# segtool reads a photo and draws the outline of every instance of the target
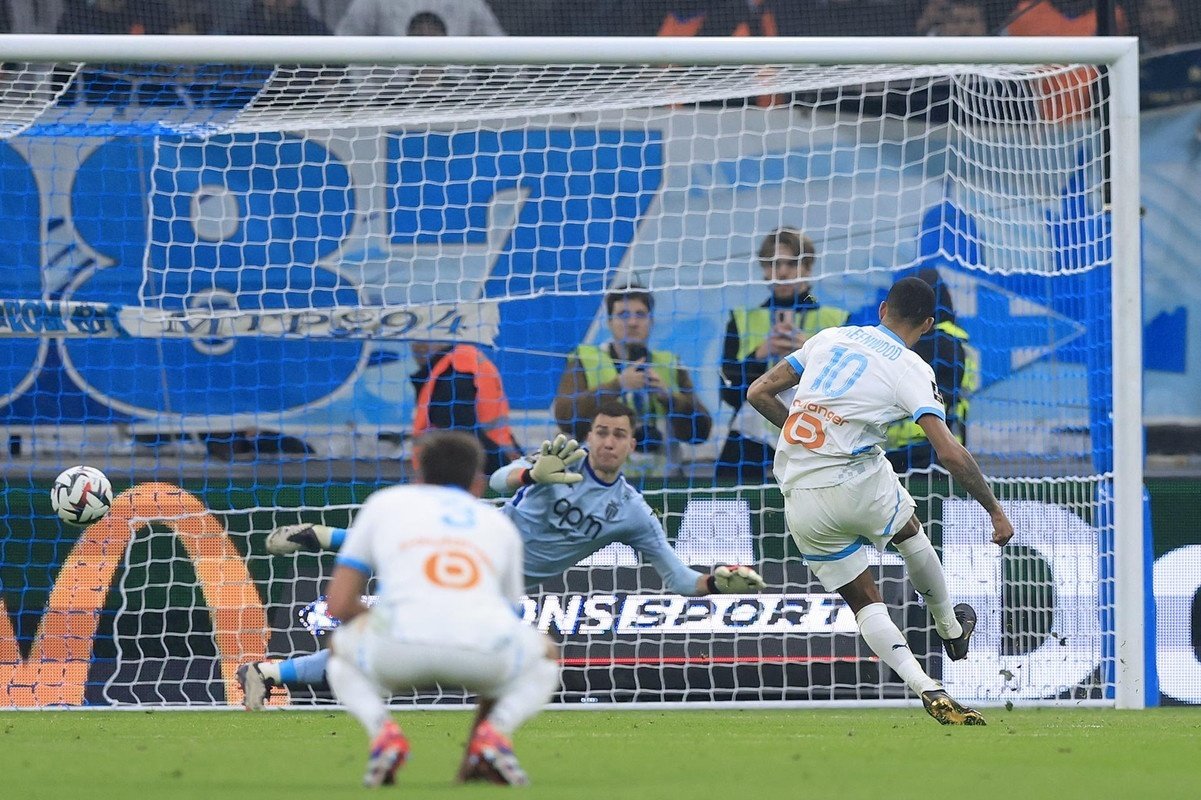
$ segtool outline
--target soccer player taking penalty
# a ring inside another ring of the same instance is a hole
[[[524,545],[524,587],[529,591],[615,541],[631,546],[662,575],[668,591],[683,595],[732,594],[760,591],[766,584],[754,569],[741,565],[720,565],[705,575],[684,564],[670,546],[660,523],[642,496],[626,482],[620,471],[635,448],[635,412],[616,400],[602,401],[593,418],[584,448],[562,434],[544,443],[536,454],[513,462],[494,473],[489,482],[497,494],[512,495],[499,511],[515,524]],[[262,662],[240,666],[238,673],[247,709],[261,709],[275,685],[305,686],[321,683],[330,653],[325,650],[277,662]],[[302,524],[279,527],[268,535],[267,548],[276,555],[340,548],[347,531],[322,525]]]
[[[559,683],[556,649],[548,638],[521,622],[514,612],[522,593],[522,542],[516,529],[501,511],[477,499],[484,486],[484,452],[475,438],[459,432],[436,432],[424,437],[418,456],[418,483],[380,490],[367,499],[347,535],[327,590],[329,608],[343,623],[334,633],[327,678],[338,699],[369,733],[371,748],[364,784],[370,787],[393,783],[409,752],[409,743],[389,713],[382,698],[398,690],[444,684],[461,685],[480,695],[481,709],[457,778],[461,781],[482,780],[514,786],[529,783],[513,752],[509,737],[518,726],[541,710]],[[369,610],[360,599],[372,574],[383,587],[375,604]]]
[[[919,694],[928,713],[942,724],[984,725],[984,716],[952,699],[940,684],[925,673],[887,611],[863,549],[864,542],[883,550],[890,541],[903,557],[910,582],[924,598],[949,659],[966,658],[977,615],[966,602],[952,606],[940,561],[914,512],[916,504],[898,480],[880,448],[888,425],[907,415],[923,429],[944,467],[987,510],[993,524],[992,542],[1003,546],[1013,535],[1013,528],[971,454],[950,433],[932,369],[911,348],[933,325],[935,297],[930,286],[916,277],[896,281],[879,308],[880,326],[823,329],[750,386],[747,398],[764,417],[781,429],[773,469],[785,499],[786,523],[808,567],[827,590],[839,593],[853,611],[861,634],[874,653]],[[786,407],[776,395],[796,386],[792,407]]]

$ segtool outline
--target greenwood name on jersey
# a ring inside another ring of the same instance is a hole
[[[887,427],[899,419],[934,414],[945,420],[944,404],[936,386],[934,371],[893,332],[882,325],[873,327],[850,326],[823,330],[807,340],[803,347],[785,358],[800,376],[777,446],[774,471],[782,489],[834,486],[883,459],[882,445]]]

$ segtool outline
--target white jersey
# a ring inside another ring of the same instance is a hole
[[[387,488],[371,495],[358,513],[339,552],[337,562],[376,577],[378,599],[372,609],[373,614],[386,620],[394,635],[411,640],[443,640],[454,620],[514,622],[523,591],[523,556],[521,539],[514,525],[500,511],[459,488],[418,484]]]
[[[801,376],[777,444],[774,471],[781,489],[826,487],[839,484],[883,460],[884,431],[892,423],[906,416],[915,420],[928,413],[945,419],[944,404],[936,386],[934,370],[885,326],[865,327],[850,326],[821,330],[786,359]]]

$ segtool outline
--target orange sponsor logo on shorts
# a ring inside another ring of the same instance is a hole
[[[441,550],[429,556],[424,563],[424,573],[431,583],[443,588],[459,590],[465,590],[473,587],[479,582],[480,569],[473,554],[460,550]]]

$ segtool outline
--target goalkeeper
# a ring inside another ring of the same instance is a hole
[[[501,508],[518,529],[524,544],[524,578],[527,592],[613,542],[627,543],[659,572],[669,592],[690,596],[757,591],[766,586],[755,570],[745,566],[717,566],[711,574],[701,574],[682,562],[672,549],[660,523],[640,494],[624,480],[621,470],[635,447],[636,414],[615,399],[602,402],[594,414],[584,449],[563,435],[543,444],[540,452],[510,464],[491,475],[490,486],[499,493],[513,496]],[[247,709],[260,709],[275,685],[307,686],[322,683],[329,654],[324,651],[283,661],[244,665],[237,671]],[[268,535],[267,548],[276,555],[338,547],[346,531],[317,525],[303,524],[280,527]]]

